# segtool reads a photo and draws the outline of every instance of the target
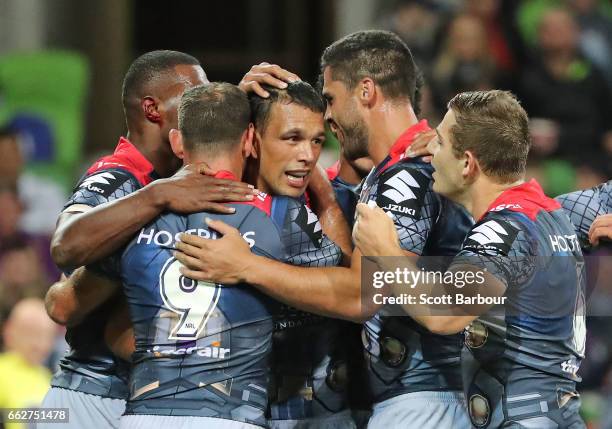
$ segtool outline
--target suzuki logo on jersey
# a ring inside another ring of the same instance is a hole
[[[410,199],[415,199],[417,198],[411,187],[419,189],[419,185],[413,177],[406,170],[402,170],[384,183],[384,185],[392,187],[381,194],[392,200],[397,204]]]
[[[495,221],[489,221],[471,230],[473,234],[469,236],[469,239],[477,242],[482,245],[494,243],[503,243],[504,241],[501,236],[508,236],[508,234],[504,228]]]
[[[575,251],[579,249],[580,247],[577,237],[577,235],[550,235],[549,238],[554,252],[562,252]]]
[[[185,233],[199,236],[206,239],[217,239],[218,237],[217,233],[202,228],[196,229],[190,229],[186,231],[181,231],[174,234],[165,230],[157,230],[153,228],[146,229],[142,228],[137,238],[136,244],[144,244],[148,245],[152,244],[164,247],[174,247],[175,243],[179,241],[180,234]],[[255,244],[255,231],[248,231],[241,234],[243,238],[252,248]]]
[[[377,205],[386,211],[401,216],[409,216],[416,219],[419,218],[421,209],[428,186],[428,178],[416,169],[407,169],[405,168],[400,171],[392,170],[383,173],[379,179],[376,201]]]
[[[300,227],[308,236],[318,249],[321,247],[322,235],[323,234],[321,226],[317,216],[311,210],[307,205],[303,205],[300,210],[296,219],[296,222]]]
[[[465,242],[464,249],[472,250],[478,253],[483,251],[487,254],[500,254],[507,255],[518,233],[518,229],[508,222],[501,220],[488,220],[475,225]]]
[[[119,172],[114,172],[112,173],[107,171],[98,173],[86,178],[79,186],[80,189],[84,189],[104,195],[109,195],[128,179],[128,176]]]

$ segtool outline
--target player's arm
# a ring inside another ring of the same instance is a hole
[[[92,311],[112,296],[120,288],[120,283],[99,275],[84,267],[76,269],[69,277],[62,276],[62,279],[51,286],[46,295],[45,300],[47,312],[52,320],[61,325],[67,326],[71,327],[77,325]]]
[[[323,231],[327,237],[342,249],[343,255],[343,265],[348,266],[352,252],[352,244],[350,230],[342,211],[336,200],[333,188],[323,168],[318,165],[312,172],[312,176],[309,185],[309,193],[311,205],[313,210],[317,215],[321,224]]]
[[[458,278],[455,273],[461,272],[461,278],[465,280],[467,272],[474,281],[467,286],[442,282],[440,277],[409,277],[414,280],[408,284],[400,282],[396,276],[386,287],[391,289],[396,298],[408,294],[414,298],[413,302],[405,302],[399,304],[406,313],[433,333],[445,335],[460,332],[478,317],[490,309],[493,305],[456,305],[456,294],[460,292],[469,297],[484,295],[488,297],[498,297],[505,293],[506,285],[495,276],[480,267],[464,263],[451,264],[448,273],[452,274],[452,278]],[[353,237],[356,246],[367,258],[372,258],[384,273],[407,272],[417,273],[422,272],[416,265],[416,258],[404,257],[406,253],[400,246],[395,224],[381,208],[360,203],[357,207],[358,219],[354,228]],[[437,305],[429,304],[433,302],[440,302],[444,296],[450,296],[445,303]],[[422,295],[431,301],[421,299]]]
[[[75,204],[66,208],[59,218],[57,228],[52,238],[51,254],[56,264],[62,269],[66,271],[95,262],[109,255],[125,244],[142,227],[164,211],[168,210],[182,213],[209,210],[221,213],[230,213],[234,210],[217,202],[224,201],[247,201],[252,199],[252,188],[247,184],[211,177],[206,174],[212,172],[203,164],[185,166],[171,178],[158,180],[127,196],[92,207],[81,204]]]
[[[197,236],[183,234],[177,246],[176,258],[186,266],[180,270],[184,275],[193,279],[226,284],[233,284],[245,282],[253,285],[266,294],[297,308],[322,315],[356,321],[368,320],[376,310],[361,306],[360,274],[361,260],[359,251],[353,253],[350,268],[336,267],[314,268],[298,267],[253,254],[236,229],[220,221],[208,221],[209,226],[224,235],[220,240],[207,240]]]
[[[135,342],[134,331],[130,316],[128,302],[124,299],[119,299],[113,313],[106,324],[104,333],[105,341],[110,350],[117,356],[127,361],[131,361],[131,357],[135,350]]]

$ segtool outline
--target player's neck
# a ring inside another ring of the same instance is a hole
[[[503,192],[524,182],[523,179],[510,183],[499,183],[494,181],[483,175],[470,188],[466,195],[466,201],[463,202],[459,201],[459,203],[465,206],[475,220],[480,219],[487,211],[491,205]]]
[[[212,170],[217,172],[222,171],[226,171],[232,173],[240,181],[242,177],[244,164],[244,160],[240,155],[240,153],[236,154],[225,154],[218,156],[211,157],[210,154],[194,152],[192,153],[185,152],[183,160],[185,165],[189,164],[206,163]]]
[[[129,131],[126,137],[153,166],[154,171],[162,177],[168,177],[174,174],[181,163],[172,152],[169,143],[164,141],[158,133],[148,133],[144,130],[142,133]]]
[[[362,178],[352,165],[341,155],[339,161],[339,166],[338,177],[344,182],[353,185],[359,184],[362,180]]]
[[[410,127],[417,124],[418,120],[410,103],[392,103],[389,101],[384,101],[379,107],[374,108],[371,114],[371,125],[369,131],[369,153],[371,158],[375,165],[380,164],[389,153],[391,148],[400,136]]]

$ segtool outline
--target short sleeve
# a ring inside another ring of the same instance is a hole
[[[427,240],[439,214],[440,204],[439,198],[431,188],[431,179],[427,171],[411,165],[398,164],[379,176],[376,193],[374,197],[377,205],[387,212],[392,214],[401,245],[404,250],[420,255],[422,254]]]
[[[82,178],[74,190],[73,194],[65,205],[64,209],[72,205],[78,204],[82,204],[94,207],[126,196],[141,188],[137,180],[129,173],[123,170],[114,169],[110,170],[97,171]]]

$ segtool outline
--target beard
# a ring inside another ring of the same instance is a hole
[[[347,160],[352,161],[369,156],[368,148],[369,144],[369,135],[368,130],[363,121],[359,118],[355,118],[355,122],[342,127],[344,135],[344,140],[343,144],[344,148],[344,154]]]

